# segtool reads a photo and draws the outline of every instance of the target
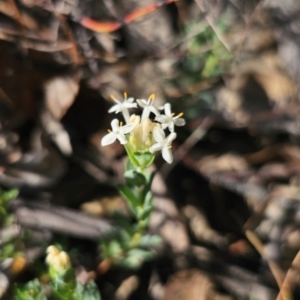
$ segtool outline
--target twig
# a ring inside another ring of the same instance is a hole
[[[25,227],[40,230],[49,230],[55,232],[93,240],[102,238],[114,230],[117,230],[117,227],[107,220],[92,217],[80,212],[58,206],[48,205],[44,203],[30,202],[20,199],[14,199],[10,204],[13,211],[19,224]]]
[[[185,43],[191,39],[196,37],[205,31],[208,26],[206,25],[208,24],[199,24],[202,25],[198,27],[201,27],[196,31],[186,36],[173,44],[173,45],[166,49],[154,56],[155,57],[161,57],[165,56],[168,52],[182,44]],[[204,53],[212,49],[214,45],[211,42],[211,44],[201,47],[201,51],[200,54]],[[199,53],[198,51],[197,54]]]
[[[109,0],[103,0],[103,2],[106,8],[113,17],[120,22],[122,22],[122,20],[118,15],[118,14],[114,6],[114,5],[113,1]]]
[[[249,230],[246,230],[245,233],[246,237],[258,252],[261,256],[265,258],[274,277],[276,281],[279,288],[281,288],[283,281],[284,276],[282,271],[278,265],[273,261],[270,260],[265,257],[264,252],[264,247],[262,243],[253,231]],[[289,298],[283,298],[283,300],[292,300]]]
[[[2,298],[2,297],[6,292],[9,286],[9,280],[6,274],[2,272],[0,272],[0,298]]]
[[[0,98],[1,96],[10,107],[15,107],[15,105],[11,99],[0,86]]]
[[[207,15],[205,10],[202,5],[202,4],[199,0],[195,0],[196,3],[204,15],[206,20],[208,24],[214,32],[216,36],[226,49],[229,53],[233,53],[232,52],[229,45],[225,40],[215,25],[212,19],[209,15]]]
[[[67,38],[70,42],[72,45],[72,47],[68,50],[72,59],[74,64],[77,65],[79,62],[79,56],[77,48],[77,44],[73,34],[66,20],[66,18],[65,16],[61,14],[57,14],[57,16],[61,23],[61,25],[66,34]]]
[[[258,226],[261,222],[264,216],[264,213],[268,204],[269,204],[270,199],[272,198],[271,195],[266,192],[266,193],[265,197],[261,198],[261,200],[251,209],[254,211],[252,215],[251,215],[243,226],[245,230],[251,230],[251,231]]]
[[[16,22],[17,21],[19,28],[20,26],[21,31],[24,31],[25,29],[25,27],[23,19],[19,10],[14,0],[8,0],[13,8],[15,17]]]
[[[207,271],[216,282],[236,297],[236,299],[249,299],[249,294],[256,294],[255,300],[274,299],[276,294],[273,288],[264,285],[263,281],[261,276],[255,273],[236,265],[229,263],[216,251],[199,246],[192,246],[190,255],[192,255],[193,261],[193,267],[197,267],[202,270]],[[214,271],[218,269],[218,273]]]
[[[280,300],[282,295],[283,300],[284,299],[293,299],[292,295],[292,291],[294,283],[293,278],[292,280],[294,273],[293,275],[293,270],[300,267],[300,252],[299,250],[293,261],[291,265],[291,266],[286,274],[286,276],[282,284],[278,295],[276,299],[276,300]]]

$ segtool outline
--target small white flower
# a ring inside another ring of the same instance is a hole
[[[112,96],[111,97],[116,104],[110,108],[108,112],[111,113],[113,112],[118,113],[122,112],[124,119],[128,125],[130,117],[128,109],[131,108],[137,108],[137,104],[132,102],[135,100],[132,97],[128,98],[127,97],[127,93],[124,93],[124,100],[125,101],[121,102]]]
[[[174,129],[175,125],[178,126],[184,126],[185,124],[185,120],[182,118],[180,117],[184,114],[182,113],[174,117],[174,115],[171,111],[171,107],[170,103],[166,103],[164,106],[164,110],[165,114],[164,115],[160,115],[155,117],[155,120],[161,123],[163,129],[167,128],[171,131],[169,132],[174,132]]]
[[[150,152],[153,153],[157,151],[162,151],[162,155],[165,161],[169,163],[172,163],[173,159],[173,157],[171,149],[170,150],[172,141],[177,137],[175,136],[177,136],[175,132],[171,132],[169,136],[165,138],[165,132],[159,127],[155,127],[153,130],[153,135],[154,139],[157,143],[151,146],[149,149]]]
[[[155,96],[154,94],[151,94],[148,99],[149,100],[142,99],[138,99],[136,100],[139,105],[139,106],[143,108],[143,111],[141,119],[143,120],[149,117],[149,116],[151,112],[155,114],[157,116],[159,115],[159,111],[157,110],[162,109],[153,105],[153,104]]]
[[[129,133],[134,129],[135,125],[136,124],[128,124],[123,126],[119,126],[119,121],[118,119],[114,119],[111,123],[112,131],[109,131],[109,133],[103,137],[101,141],[101,145],[104,146],[114,143],[116,140],[117,139],[119,140],[121,144],[125,144],[128,142],[127,141],[124,135]]]

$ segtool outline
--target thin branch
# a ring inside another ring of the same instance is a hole
[[[294,277],[294,272],[293,272],[296,268],[299,269],[300,265],[300,252],[299,250],[293,261],[291,265],[291,266],[286,274],[286,276],[282,284],[278,295],[276,299],[276,300],[280,300],[282,295],[283,300],[284,299],[293,299],[292,295],[292,291],[294,284],[293,275]]]
[[[245,233],[246,237],[262,257],[266,260],[273,275],[276,281],[279,288],[281,288],[283,281],[284,276],[282,271],[278,265],[273,261],[266,258],[264,254],[264,246],[260,240],[254,232],[250,230],[246,230]],[[292,300],[289,298],[283,298],[283,300]]]
[[[195,0],[196,5],[197,4],[201,11],[203,13],[208,24],[214,32],[216,36],[226,49],[229,53],[233,53],[232,52],[229,45],[225,39],[224,39],[222,35],[219,31],[217,27],[215,25],[212,19],[209,15],[207,15],[205,10],[200,0]]]
[[[22,226],[38,230],[49,230],[55,232],[93,240],[102,238],[114,230],[117,230],[117,227],[107,220],[96,218],[80,212],[62,207],[52,205],[44,203],[31,202],[20,199],[17,199],[10,202],[12,211],[14,212],[17,222]]]

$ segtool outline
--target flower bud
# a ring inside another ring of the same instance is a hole
[[[46,259],[46,263],[50,266],[58,273],[60,273],[70,268],[71,267],[70,260],[70,259],[67,253],[63,251],[61,251],[55,246],[49,246],[46,251],[48,255],[47,255]]]

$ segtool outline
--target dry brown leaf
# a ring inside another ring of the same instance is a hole
[[[201,172],[206,173],[220,172],[227,171],[245,171],[248,169],[248,165],[245,159],[241,156],[237,154],[232,153],[228,153],[220,156],[213,155],[204,157],[198,161],[198,166]]]
[[[122,197],[118,196],[114,196],[112,197],[105,197],[88,202],[83,203],[80,208],[81,208],[81,210],[89,214],[97,216],[107,217],[111,216],[115,213],[118,212],[126,216],[129,216],[129,211],[125,201]]]
[[[286,185],[274,185],[273,188],[273,195],[279,198],[283,199],[287,199],[300,200],[300,187],[296,186]]]
[[[123,281],[116,291],[115,296],[115,300],[126,300],[134,290],[136,290],[139,284],[139,279],[136,275],[132,275]]]
[[[235,77],[238,81],[240,76],[252,75],[262,87],[268,96],[269,100],[274,102],[277,105],[281,106],[285,104],[296,96],[296,89],[295,84],[292,80],[288,73],[285,69],[284,63],[280,57],[276,52],[270,51],[261,55],[248,60],[240,64],[235,71]],[[240,86],[240,90],[244,87]]]
[[[62,76],[56,77],[48,81],[44,84],[45,98],[45,107],[49,110],[56,120],[61,120],[68,110],[73,103],[79,90],[79,77],[77,74],[72,76]]]
[[[215,291],[214,285],[208,276],[204,273],[199,270],[195,269],[188,270],[183,270],[179,271],[172,276],[168,281],[165,286],[165,293],[164,300],[211,300],[232,299],[228,296],[222,295]]]
[[[190,270],[186,270],[180,271],[174,274],[168,281],[165,287],[165,295],[164,300],[175,300],[173,299],[182,300],[207,300],[209,295],[212,288],[212,284],[210,280],[206,275],[195,269]]]
[[[187,219],[190,229],[198,241],[212,244],[218,247],[226,245],[228,242],[227,238],[211,228],[206,216],[198,209],[194,206],[190,205],[186,205],[183,210],[183,213]]]

